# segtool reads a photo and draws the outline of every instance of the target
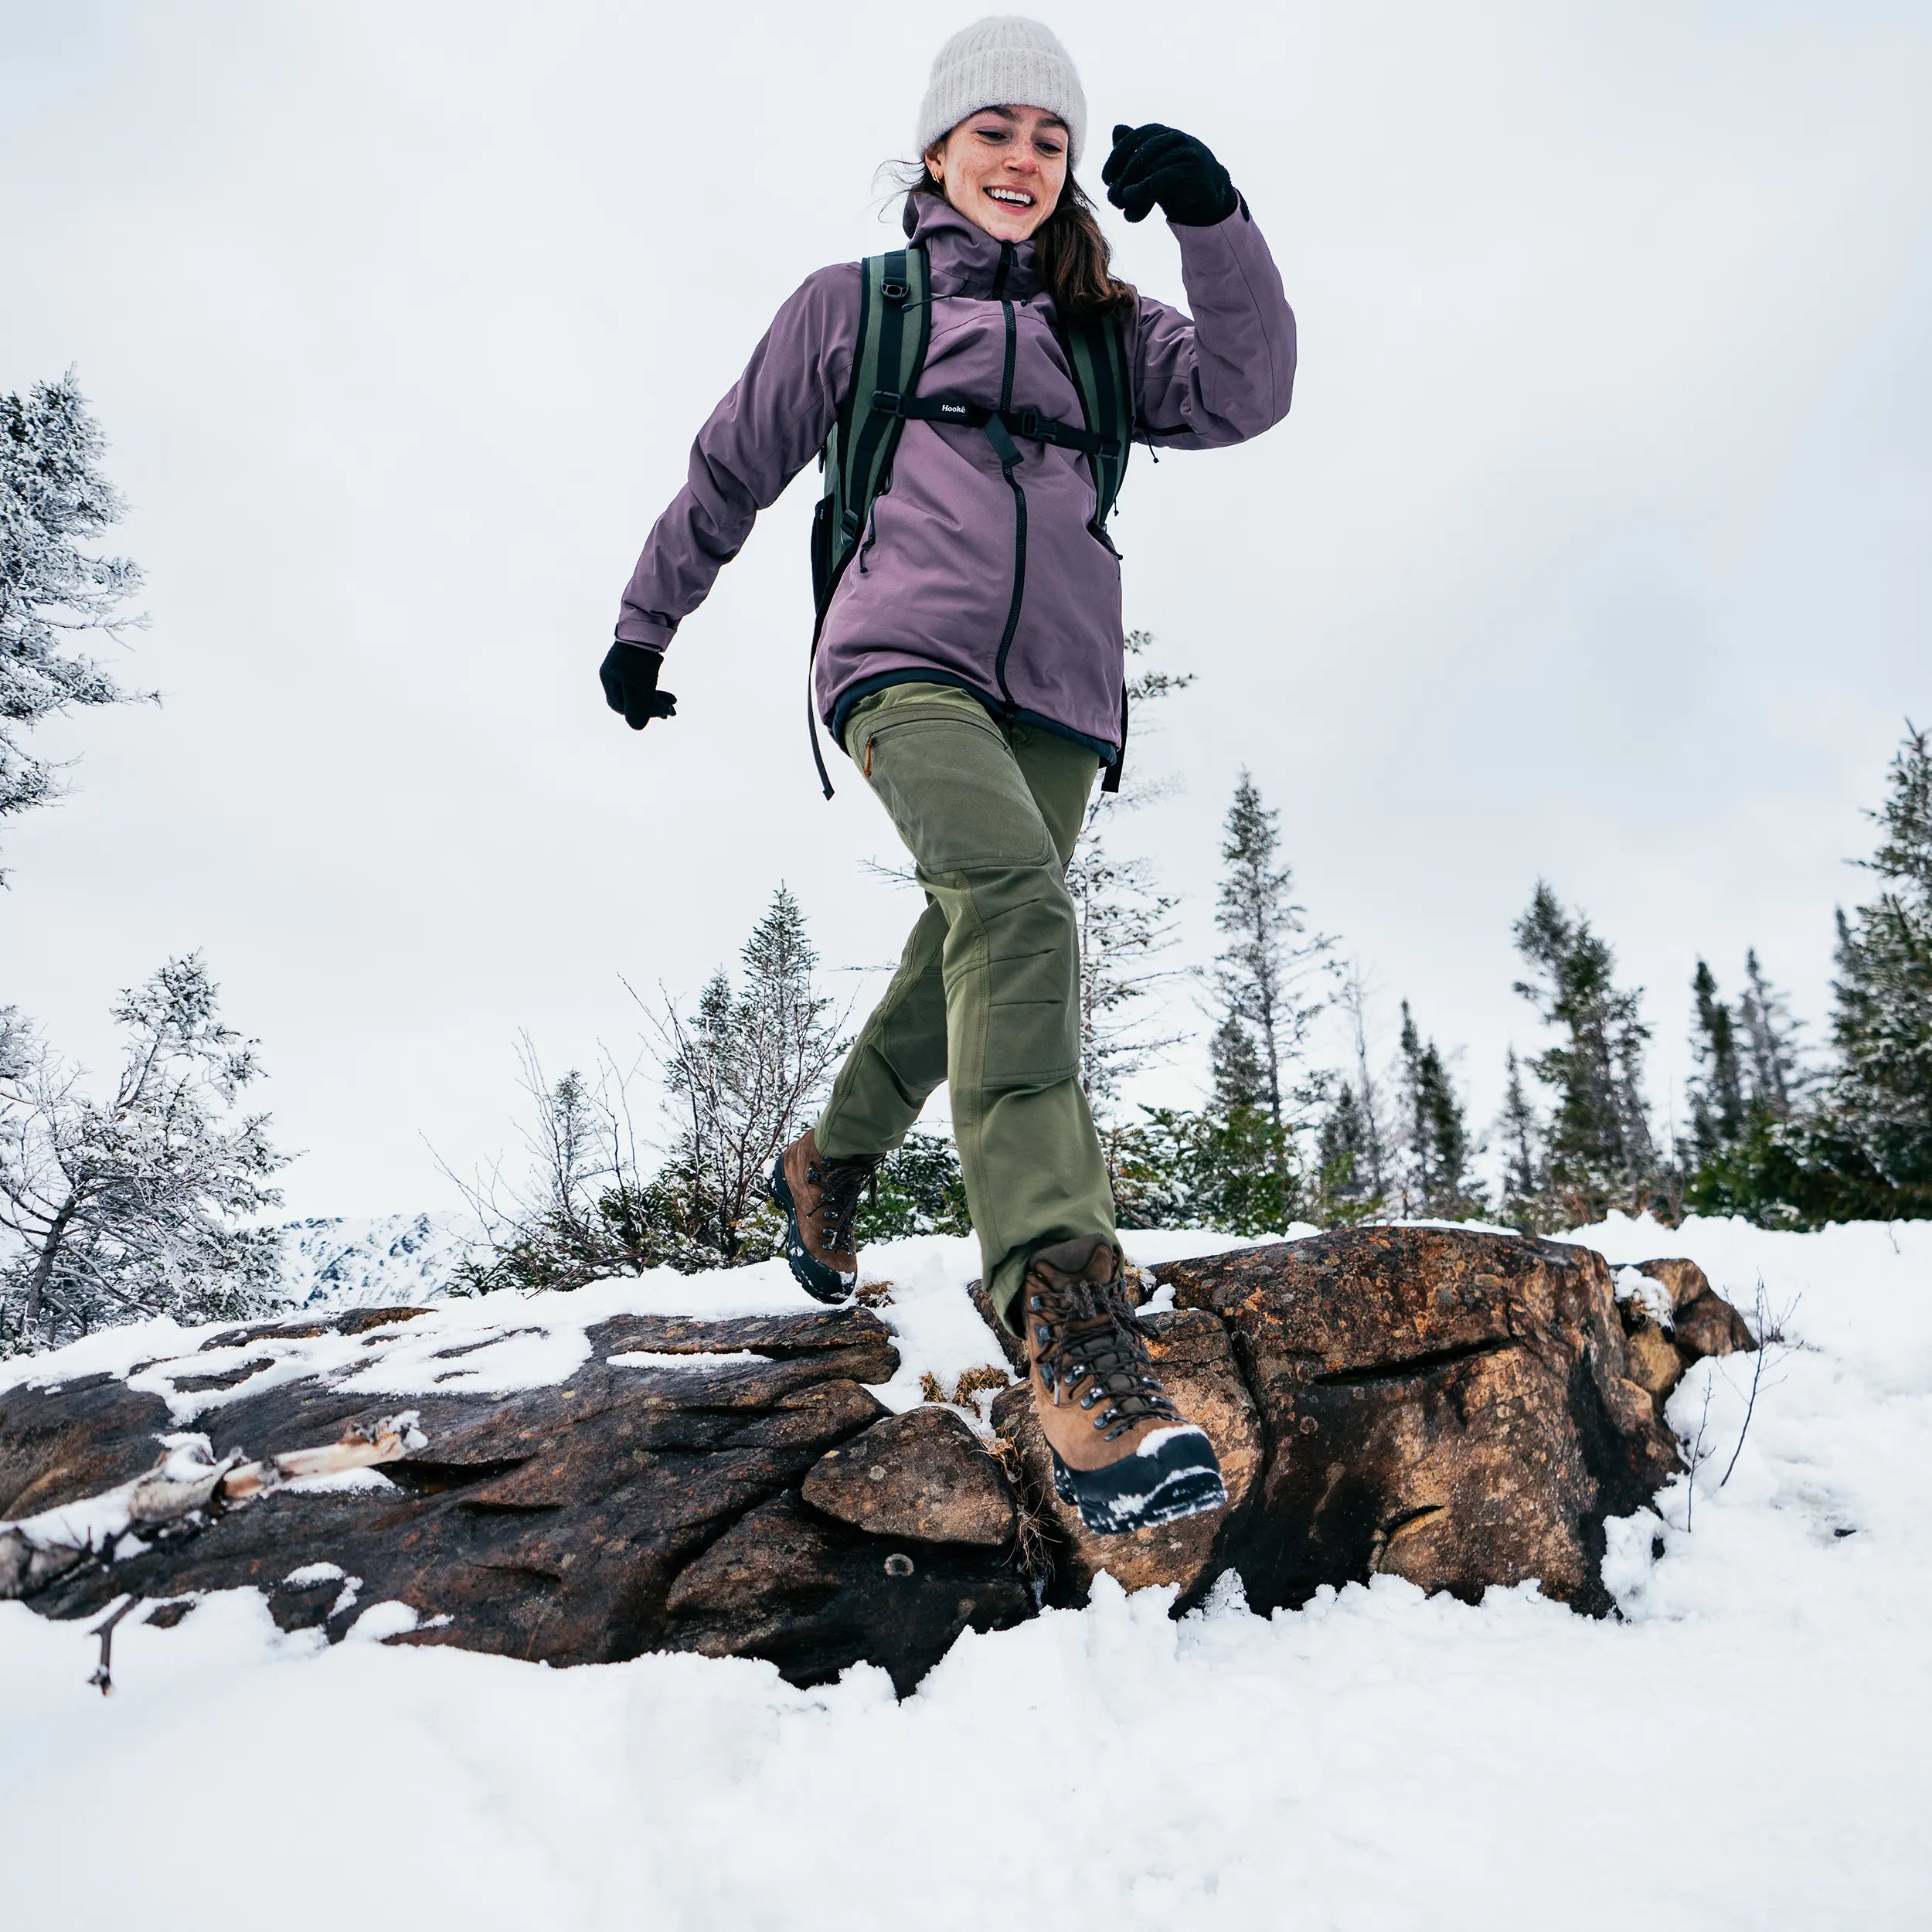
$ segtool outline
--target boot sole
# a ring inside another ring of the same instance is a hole
[[[1097,1536],[1122,1535],[1224,1508],[1228,1499],[1217,1459],[1204,1431],[1190,1428],[1175,1431],[1151,1454],[1134,1454],[1099,1471],[1073,1471],[1050,1447],[1055,1493],[1063,1503],[1077,1509],[1087,1530]]]
[[[830,1305],[850,1300],[856,1288],[856,1276],[845,1277],[818,1262],[804,1244],[793,1195],[784,1177],[782,1155],[776,1161],[767,1184],[767,1194],[786,1218],[785,1250],[788,1265],[795,1281],[814,1299]]]

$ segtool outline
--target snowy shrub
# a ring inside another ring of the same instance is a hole
[[[281,1234],[251,1220],[281,1199],[267,1179],[286,1163],[269,1141],[266,1114],[236,1113],[240,1097],[261,1074],[256,1046],[219,1019],[218,992],[201,958],[170,960],[141,988],[124,992],[113,1015],[128,1036],[124,1060],[111,1097],[98,1099],[83,1090],[82,1073],[10,1011],[0,1016],[0,1353],[49,1346],[112,1324],[165,1313],[185,1321],[238,1318],[259,1312],[275,1301]]]

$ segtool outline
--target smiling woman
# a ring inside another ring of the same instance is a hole
[[[1225,447],[1263,432],[1287,412],[1294,364],[1294,323],[1268,249],[1223,167],[1196,138],[1157,124],[1117,128],[1102,179],[1131,222],[1161,206],[1176,236],[1195,320],[1114,278],[1106,238],[1073,176],[1084,144],[1087,104],[1070,56],[1039,23],[1009,16],[978,22],[941,49],[916,125],[922,169],[905,198],[905,248],[809,276],[697,438],[687,485],[654,529],[628,586],[603,676],[607,700],[634,729],[673,713],[658,672],[675,632],[793,475],[823,449],[828,486],[819,515],[815,708],[876,791],[911,853],[928,902],[884,999],[861,1030],[818,1122],[781,1155],[770,1179],[796,1279],[821,1301],[845,1300],[857,1284],[852,1225],[862,1186],[944,1083],[992,1303],[1029,1347],[1034,1399],[1061,1493],[1097,1533],[1120,1533],[1220,1507],[1225,1499],[1214,1447],[1164,1394],[1126,1295],[1107,1168],[1080,1083],[1078,934],[1064,878],[1099,770],[1117,775],[1126,743],[1120,560],[1106,528],[1131,440],[1183,449]]]

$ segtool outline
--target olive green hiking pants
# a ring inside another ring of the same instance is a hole
[[[995,1308],[1006,1322],[1032,1252],[1045,1245],[1088,1234],[1114,1235],[1113,1202],[1104,1159],[1079,1079],[1080,968],[1076,913],[1064,881],[1099,765],[1094,753],[1047,731],[998,721],[969,693],[944,685],[906,683],[862,699],[845,727],[846,748],[885,805],[911,855],[927,902],[885,995],[857,1036],[815,1130],[819,1150],[832,1158],[882,1154],[898,1147],[936,1087],[947,1083],[954,1134],[985,1279]]]

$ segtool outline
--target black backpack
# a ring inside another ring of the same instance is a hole
[[[1097,509],[1090,527],[1101,542],[1124,474],[1133,430],[1131,310],[1063,327],[1059,332],[1080,398],[1084,421],[1078,427],[1039,416],[1036,410],[1002,410],[962,400],[915,395],[931,330],[929,269],[923,249],[911,246],[864,260],[862,267],[862,301],[852,384],[821,455],[825,485],[811,525],[811,556],[816,615],[813,657],[832,594],[862,544],[874,500],[886,482],[903,423],[913,419],[960,423],[985,430],[1009,485],[1019,490],[1012,472],[1022,459],[1015,437],[1074,449],[1089,457],[1096,484]],[[808,673],[808,703],[815,760],[826,798],[833,793],[817,740],[815,708]],[[1107,789],[1117,788],[1118,764],[1107,774]]]

